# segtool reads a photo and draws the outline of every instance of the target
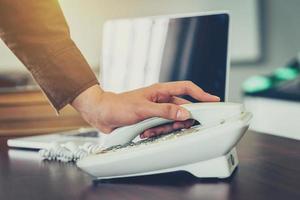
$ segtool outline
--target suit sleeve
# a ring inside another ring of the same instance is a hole
[[[61,9],[56,0],[0,0],[0,36],[3,41],[27,68],[31,73],[54,107],[58,111],[73,100],[77,96],[86,89],[98,83],[96,77],[85,59],[77,47],[71,39],[69,30]]]

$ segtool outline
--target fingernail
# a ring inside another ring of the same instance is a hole
[[[221,98],[215,95],[209,94],[209,95],[217,100],[221,100],[219,99]]]
[[[180,108],[177,112],[176,117],[177,120],[185,120],[189,119],[190,115],[190,113],[186,110],[181,110]]]

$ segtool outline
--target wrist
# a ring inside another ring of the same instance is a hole
[[[95,105],[95,103],[98,103],[103,95],[104,93],[104,92],[101,87],[97,84],[98,85],[94,85],[88,88],[78,95],[71,103],[71,104],[76,110],[80,112],[80,113],[90,109],[90,107]]]
[[[109,106],[113,100],[112,96],[114,96],[113,93],[103,91],[100,87],[99,85],[94,85],[83,92],[77,97],[76,97],[72,103],[72,105],[89,124],[105,133],[109,133],[114,129],[109,125],[111,124],[109,121],[112,112],[111,111],[112,106]]]

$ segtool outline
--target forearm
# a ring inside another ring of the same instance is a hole
[[[56,0],[20,0],[16,1],[6,0],[0,0],[0,36],[7,45],[29,70],[37,82],[41,87],[57,111],[70,102],[82,92],[88,88],[98,83],[97,79],[84,58],[70,37],[69,31],[62,12]]]

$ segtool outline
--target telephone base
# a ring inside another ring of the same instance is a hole
[[[230,177],[231,175],[238,165],[239,161],[238,160],[237,153],[235,148],[233,148],[230,152],[225,155],[215,158],[208,160],[202,161],[195,163],[181,166],[167,169],[159,170],[148,172],[134,174],[130,174],[118,176],[102,177],[95,177],[94,181],[106,180],[107,179],[122,178],[140,176],[150,175],[178,171],[186,171],[193,175],[194,176],[200,178],[218,178],[222,179]]]
[[[194,164],[187,165],[182,167],[183,170],[186,171],[199,178],[219,178],[221,179],[230,177],[233,172],[238,165],[239,161],[238,160],[237,153],[235,148],[233,148],[228,154],[212,159],[204,161],[199,162]]]

